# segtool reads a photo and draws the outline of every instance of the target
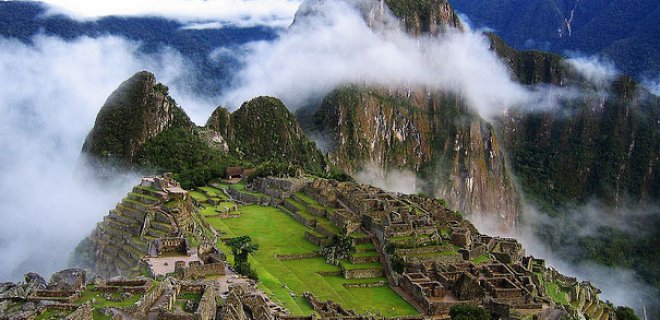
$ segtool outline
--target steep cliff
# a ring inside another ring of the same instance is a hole
[[[316,109],[299,112],[300,119],[310,131],[319,131],[315,135],[328,147],[330,161],[335,165],[355,174],[367,166],[374,166],[386,172],[401,169],[413,171],[419,178],[417,189],[447,200],[453,208],[470,213],[487,213],[496,215],[504,226],[514,227],[519,211],[519,197],[515,189],[506,154],[499,144],[497,133],[491,125],[470,110],[461,98],[451,93],[418,88],[402,88],[396,89],[362,86],[348,86],[338,88],[328,95]],[[413,36],[437,35],[450,30],[462,31],[463,27],[458,17],[447,1],[390,1],[379,2],[381,6],[386,5],[398,19],[395,24]],[[371,27],[378,26],[374,21],[385,8],[377,6],[363,10],[365,19]]]
[[[94,127],[88,135],[83,146],[83,154],[101,162],[126,166],[134,162],[136,155],[147,141],[167,129],[176,123],[178,126],[192,128],[192,123],[169,95],[167,86],[156,82],[155,76],[149,72],[143,71],[137,73],[129,79],[122,83],[109,97],[99,112]]]
[[[326,98],[314,117],[314,128],[320,131],[321,135],[331,140],[332,149],[328,159],[334,164],[354,174],[367,165],[376,165],[385,171],[405,169],[418,173],[419,178],[418,188],[428,194],[445,199],[456,209],[471,213],[481,213],[498,214],[504,226],[514,226],[519,209],[519,204],[504,151],[500,148],[494,128],[475,114],[457,97],[448,93],[415,91],[410,95],[377,88],[362,88],[353,86],[337,89]]]

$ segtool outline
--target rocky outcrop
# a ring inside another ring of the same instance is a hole
[[[463,26],[457,14],[447,0],[414,1],[384,0],[386,4],[399,19],[409,33],[416,36],[425,35],[432,35],[434,36],[446,31],[451,28],[461,30],[463,30]]]
[[[350,173],[356,173],[366,166],[374,166],[384,171],[409,170],[421,178],[418,189],[439,198],[444,198],[456,209],[470,213],[488,213],[496,215],[504,226],[513,227],[519,211],[519,197],[515,189],[506,154],[500,146],[498,135],[494,127],[470,110],[460,97],[447,92],[435,91],[417,87],[392,89],[358,86],[346,86],[335,90],[328,95],[312,116],[303,116],[310,131],[319,131],[325,145],[329,145],[329,159],[331,163]],[[371,27],[381,5],[381,11],[388,7],[398,19],[397,23],[413,36],[437,35],[451,29],[461,31],[464,27],[447,1],[392,1],[367,2],[377,6],[363,15]]]
[[[520,207],[504,150],[501,149],[495,129],[488,123],[469,111],[468,107],[457,97],[446,93],[417,90],[407,93],[375,88],[344,87],[336,90],[327,97],[315,115],[314,127],[330,140],[332,148],[328,158],[333,164],[351,173],[359,172],[366,164],[374,164],[385,171],[406,169],[417,173],[421,177],[419,189],[436,197],[445,199],[456,209],[470,213],[487,212],[497,214],[505,225],[513,226]]]
[[[88,135],[82,149],[83,154],[94,160],[107,164],[126,166],[133,163],[135,156],[145,143],[177,122],[178,125],[193,127],[192,122],[186,117],[181,117],[182,111],[168,93],[168,87],[156,82],[155,76],[151,72],[143,71],[137,73],[129,79],[122,83],[109,97],[99,112],[94,127]]]

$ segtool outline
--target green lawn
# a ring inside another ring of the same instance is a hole
[[[218,189],[211,187],[205,186],[207,187],[200,187],[199,189],[203,191],[208,195],[214,198],[219,198],[225,200],[229,199],[228,198],[224,193],[224,192]]]
[[[192,198],[199,202],[206,202],[208,199],[208,197],[204,194],[202,192],[196,191],[190,191],[189,194]]]
[[[281,261],[274,256],[279,255],[316,252],[319,248],[304,238],[304,234],[307,228],[276,208],[251,205],[238,208],[242,214],[240,218],[224,220],[217,218],[206,218],[215,229],[230,237],[248,235],[261,247],[251,258],[251,262],[256,269],[260,279],[260,288],[289,310],[293,315],[308,315],[312,313],[311,307],[302,299],[302,293],[307,290],[322,300],[330,299],[346,307],[364,313],[379,310],[386,316],[395,316],[416,315],[417,311],[387,286],[371,288],[345,288],[344,283],[370,283],[376,281],[384,281],[384,279],[357,279],[347,280],[340,276],[322,276],[317,272],[339,272],[340,268],[325,262],[323,258]],[[219,246],[228,252],[226,246],[220,242]]]
[[[490,260],[489,255],[488,253],[485,253],[481,255],[472,259],[471,261],[476,264],[479,264],[488,262]]]

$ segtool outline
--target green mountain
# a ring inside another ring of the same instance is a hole
[[[144,172],[173,172],[184,187],[202,185],[212,179],[224,174],[226,167],[238,165],[251,166],[267,161],[302,168],[308,172],[323,175],[325,171],[325,157],[304,134],[296,119],[278,99],[270,97],[261,97],[253,99],[231,114],[225,108],[219,108],[212,114],[205,127],[197,127],[168,94],[167,86],[157,83],[153,74],[144,71],[138,73],[123,83],[113,92],[99,112],[94,126],[83,145],[82,154],[85,162],[95,168],[101,177],[108,178],[115,169],[126,169]]]

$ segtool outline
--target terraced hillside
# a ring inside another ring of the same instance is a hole
[[[155,249],[154,242],[158,239],[190,235],[195,225],[192,213],[193,209],[192,201],[188,198],[187,193],[169,178],[162,179],[164,186],[157,188],[146,183],[136,186],[127,195],[98,225],[91,235],[81,243],[77,249],[79,262],[101,276],[134,275],[143,273],[144,265],[143,258],[153,253]]]
[[[260,283],[259,287],[288,309],[292,315],[308,315],[314,312],[302,295],[307,291],[322,301],[331,300],[360,313],[382,314],[389,317],[400,316],[409,316],[419,314],[412,306],[388,287],[388,283],[374,246],[365,234],[357,232],[349,235],[358,249],[346,259],[338,261],[337,265],[329,263],[318,253],[322,246],[341,234],[344,227],[329,219],[340,209],[324,206],[302,193],[295,193],[280,206],[263,206],[252,204],[242,204],[238,198],[271,199],[266,193],[245,190],[245,184],[227,186],[226,193],[238,195],[230,201],[240,204],[230,217],[226,215],[223,208],[216,209],[209,203],[200,202],[204,218],[221,236],[217,245],[229,252],[223,240],[242,235],[248,235],[261,247],[251,258],[259,276]]]
[[[357,314],[375,314],[387,317],[428,316],[448,320],[450,308],[458,304],[481,305],[495,315],[526,319],[536,315],[542,319],[553,314],[561,314],[570,319],[587,316],[591,319],[615,319],[613,306],[598,299],[599,290],[587,282],[580,282],[545,266],[544,260],[527,256],[517,240],[483,235],[458,213],[448,209],[438,201],[416,196],[389,193],[374,187],[314,178],[293,179],[258,178],[249,184],[218,184],[193,191],[192,195],[202,214],[203,224],[218,236],[217,245],[225,252],[230,252],[224,240],[246,235],[259,245],[259,250],[249,257],[259,277],[259,288],[295,317],[319,312],[309,298],[326,301]],[[345,252],[339,252],[343,240],[350,244]]]

